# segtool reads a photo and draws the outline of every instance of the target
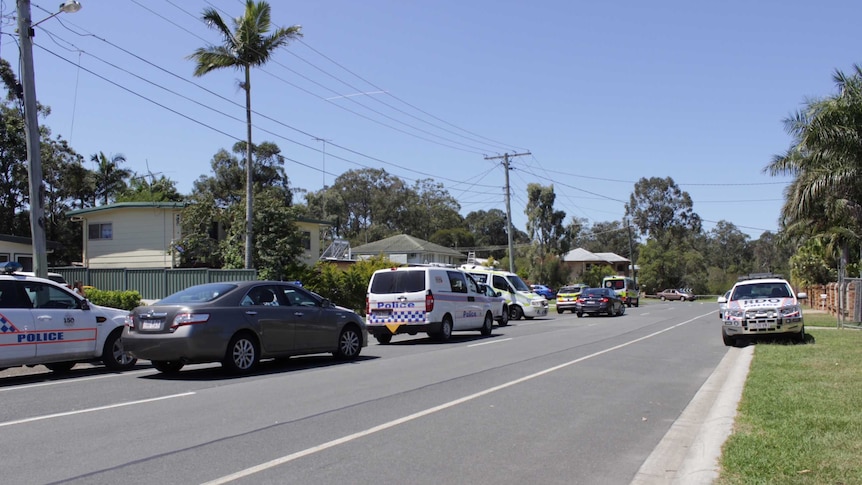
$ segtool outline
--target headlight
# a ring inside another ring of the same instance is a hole
[[[778,310],[779,314],[782,318],[796,318],[801,316],[801,308],[797,305],[792,305],[783,307]]]
[[[725,313],[728,317],[739,318],[743,318],[745,314],[745,310],[739,309],[729,309],[725,311]]]

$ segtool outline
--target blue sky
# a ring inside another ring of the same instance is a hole
[[[765,230],[775,231],[787,178],[769,177],[762,169],[791,143],[782,122],[807,100],[834,94],[833,73],[860,63],[862,3],[855,1],[643,1],[587,2],[555,1],[463,1],[411,2],[391,0],[290,2],[271,0],[275,25],[302,25],[304,38],[277,52],[268,65],[251,73],[256,142],[273,141],[282,149],[292,187],[317,191],[347,169],[381,168],[408,181],[430,177],[442,182],[467,212],[503,208],[505,175],[500,161],[485,159],[507,153],[532,153],[511,159],[512,210],[515,226],[525,230],[526,184],[554,185],[558,209],[593,222],[620,220],[635,182],[643,177],[670,177],[691,196],[707,231],[727,219],[755,239]],[[240,16],[244,4],[237,0],[81,0],[84,9],[74,14],[62,14],[36,27],[34,54],[37,98],[53,112],[41,120],[89,160],[92,153],[123,154],[134,172],[166,175],[186,194],[197,177],[210,174],[210,160],[215,152],[245,138],[244,99],[235,70],[193,78],[193,63],[185,58],[197,48],[220,39],[199,20],[202,9],[211,5],[227,17]],[[18,67],[14,1],[2,1],[2,57]],[[34,23],[54,12],[58,1],[31,1]]]

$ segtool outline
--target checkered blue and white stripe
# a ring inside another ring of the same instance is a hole
[[[373,311],[367,318],[367,323],[372,324],[410,323],[425,323],[426,313],[424,310],[403,310],[401,311],[394,311],[389,315],[375,315]]]
[[[8,318],[1,314],[0,315],[0,333],[16,333],[19,331],[15,326]]]

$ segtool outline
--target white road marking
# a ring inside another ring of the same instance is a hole
[[[294,453],[206,482],[201,485],[222,485],[296,460],[333,447],[359,439],[438,412],[539,377],[604,354],[612,352],[670,331],[706,316],[702,315],[647,335],[594,353],[490,388],[475,393],[407,416],[400,418]]]
[[[143,369],[141,370],[124,372],[120,374],[109,374],[85,377],[71,377],[67,379],[39,383],[8,387],[4,388],[0,388],[0,392],[5,392],[15,390],[21,390],[40,387],[64,384],[79,383],[79,382],[114,377],[126,376],[152,372],[152,369]]]
[[[487,345],[503,342],[513,340],[512,338],[506,338],[502,339],[491,341],[484,342],[473,344],[468,345],[468,347],[473,347]]]
[[[134,405],[187,396],[196,394],[194,391],[184,393],[141,400],[115,404],[80,410],[66,412],[28,418],[0,423],[0,427],[4,427],[55,418],[105,410]]]

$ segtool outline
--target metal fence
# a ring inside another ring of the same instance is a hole
[[[80,281],[85,285],[93,286],[101,290],[127,291],[131,290],[138,291],[144,300],[157,300],[190,286],[212,282],[240,281],[257,280],[257,272],[253,269],[210,269],[206,268],[184,269],[96,269],[75,267],[69,268],[51,268],[50,271],[60,273],[69,283]]]

